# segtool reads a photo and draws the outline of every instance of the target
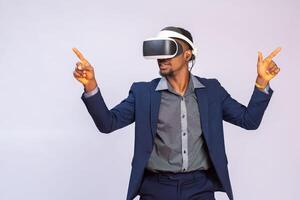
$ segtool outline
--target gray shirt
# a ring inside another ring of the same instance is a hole
[[[167,78],[162,77],[156,88],[156,91],[161,91],[161,100],[158,119],[157,132],[154,142],[154,147],[148,162],[146,168],[153,171],[161,171],[182,172],[191,171],[199,169],[207,170],[210,166],[209,160],[205,145],[200,122],[200,115],[196,96],[194,90],[194,88],[206,87],[200,83],[197,78],[190,74],[189,82],[186,90],[183,96],[179,95],[171,86],[166,79]]]

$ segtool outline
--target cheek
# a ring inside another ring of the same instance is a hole
[[[177,57],[172,59],[171,64],[173,68],[177,68],[181,67],[184,63],[184,59],[180,57]]]

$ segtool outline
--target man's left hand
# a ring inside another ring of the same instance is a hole
[[[280,69],[277,65],[272,59],[282,50],[280,49],[282,48],[278,47],[268,56],[264,59],[262,53],[260,52],[258,52],[258,57],[257,70],[258,76],[256,82],[257,83],[264,88],[269,82],[272,79],[279,73]]]

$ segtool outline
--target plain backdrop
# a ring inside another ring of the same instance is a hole
[[[256,77],[257,52],[260,50],[266,56],[279,45],[283,49],[274,60],[281,69],[280,73],[269,83],[274,92],[261,124],[257,130],[248,131],[228,123],[224,122],[226,149],[229,161],[229,170],[235,199],[240,200],[291,200],[300,199],[299,190],[300,167],[299,124],[299,88],[300,0],[226,0],[206,1],[198,0],[188,1],[154,0],[148,1],[136,0],[132,1],[60,0],[43,1],[39,0],[0,0],[0,164],[0,200],[96,200],[101,199],[112,200],[125,199],[127,190],[133,152],[134,132],[134,124],[107,135],[98,132],[80,97],[83,91],[82,85],[73,78],[73,71],[78,60],[70,48],[77,47],[94,66],[98,83],[108,107],[112,108],[127,96],[130,85],[136,81],[149,81],[159,76],[157,62],[146,60],[142,57],[142,40],[156,35],[159,30],[167,26],[179,26],[191,31],[200,53],[192,73],[201,77],[217,78],[225,89],[239,102],[247,105],[252,94]],[[225,193],[216,193],[217,200],[227,200]]]

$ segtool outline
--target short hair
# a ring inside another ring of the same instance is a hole
[[[187,30],[183,28],[179,27],[171,26],[169,26],[164,28],[160,31],[166,30],[173,31],[179,33],[183,35],[193,42],[193,38],[190,32]],[[188,46],[191,50],[192,49],[191,45],[185,41],[181,39],[181,41],[185,42]],[[181,38],[176,38],[179,39]]]

